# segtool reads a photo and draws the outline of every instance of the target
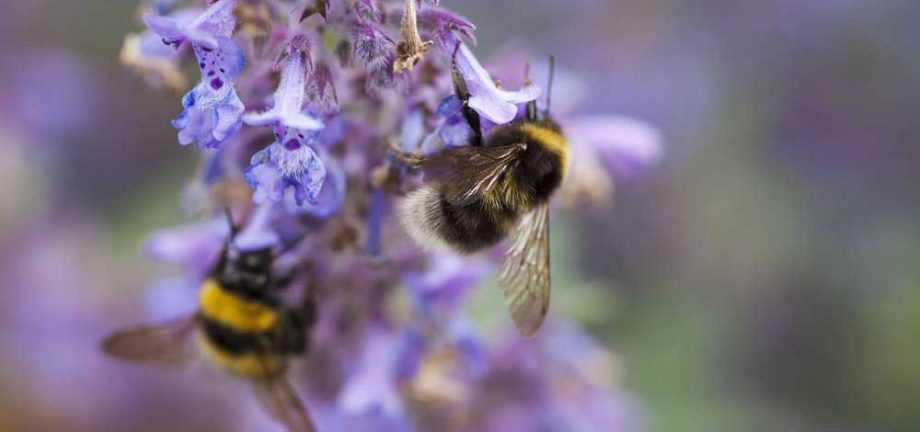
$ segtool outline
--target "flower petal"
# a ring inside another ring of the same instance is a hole
[[[568,134],[573,147],[573,164],[577,164],[578,153],[600,160],[612,174],[628,177],[635,175],[658,162],[663,154],[662,140],[658,131],[646,123],[632,118],[613,115],[592,115],[573,118],[565,121],[563,125]],[[579,168],[573,166],[573,171]]]
[[[516,91],[500,90],[488,73],[465,44],[461,44],[456,62],[457,67],[466,83],[470,94],[469,106],[487,119],[497,124],[502,124],[510,122],[515,118],[518,112],[517,104],[528,102],[536,99],[542,94],[538,86],[532,84]]]

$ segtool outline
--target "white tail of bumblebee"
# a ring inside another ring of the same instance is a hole
[[[441,209],[440,194],[431,187],[423,186],[407,195],[400,205],[399,210],[400,221],[404,229],[417,244],[425,248],[442,250],[451,248],[438,234],[439,230],[443,223],[443,213]]]

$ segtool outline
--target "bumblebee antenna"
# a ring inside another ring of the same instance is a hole
[[[544,113],[548,114],[550,109],[551,103],[551,98],[552,88],[554,80],[555,68],[555,59],[553,55],[549,55],[549,71],[547,87],[546,102],[546,107]]]

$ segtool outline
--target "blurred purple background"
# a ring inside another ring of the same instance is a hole
[[[920,349],[913,332],[920,324],[920,195],[913,186],[920,181],[920,26],[920,3],[900,0],[882,2],[773,0],[761,2],[646,0],[595,1],[506,0],[501,2],[442,0],[443,4],[470,17],[478,26],[479,52],[497,64],[509,42],[539,56],[554,54],[561,73],[579,77],[585,98],[571,110],[586,114],[613,112],[644,120],[658,127],[666,143],[666,158],[657,168],[617,185],[614,209],[584,211],[576,218],[558,219],[556,289],[559,313],[575,317],[617,354],[623,388],[641,401],[650,431],[821,430],[874,431],[920,431]],[[152,314],[143,294],[151,280],[171,270],[152,265],[138,253],[140,241],[154,228],[184,221],[177,202],[182,183],[195,169],[195,152],[177,145],[169,121],[178,111],[177,95],[152,91],[117,63],[124,34],[140,29],[134,2],[41,0],[6,4],[0,22],[0,167],[5,188],[0,210],[0,430],[128,430],[144,418],[151,430],[201,430],[223,422],[222,412],[242,405],[231,384],[194,384],[183,374],[154,373],[111,363],[96,352],[99,338],[114,327]],[[494,294],[482,293],[481,304],[492,303]]]

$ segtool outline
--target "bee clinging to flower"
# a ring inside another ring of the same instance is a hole
[[[272,269],[275,254],[272,245],[261,240],[241,248],[235,240],[235,232],[231,232],[218,261],[209,277],[202,283],[198,298],[198,311],[192,315],[156,325],[140,326],[113,333],[103,341],[103,350],[112,357],[133,362],[172,366],[182,366],[201,356],[220,369],[250,382],[259,402],[270,415],[293,431],[306,432],[315,430],[307,411],[286,375],[290,357],[305,353],[308,347],[307,331],[316,323],[316,309],[309,295],[300,308],[283,304],[277,291],[288,284],[293,276],[275,279]],[[196,339],[197,347],[193,346],[192,339]]]
[[[470,103],[470,88],[456,67],[457,51],[465,48],[458,44],[454,51],[454,69],[453,78],[456,96],[462,103],[462,114],[472,131],[467,145],[447,148],[419,160],[427,185],[410,193],[403,202],[401,212],[403,223],[411,237],[423,245],[447,248],[469,254],[489,248],[509,236],[512,240],[500,270],[499,282],[504,292],[513,321],[522,334],[531,336],[539,329],[548,310],[550,300],[549,201],[565,176],[569,160],[569,147],[560,127],[550,116],[547,109],[538,112],[536,101],[527,102],[525,116],[495,127],[483,135],[480,116]]]

